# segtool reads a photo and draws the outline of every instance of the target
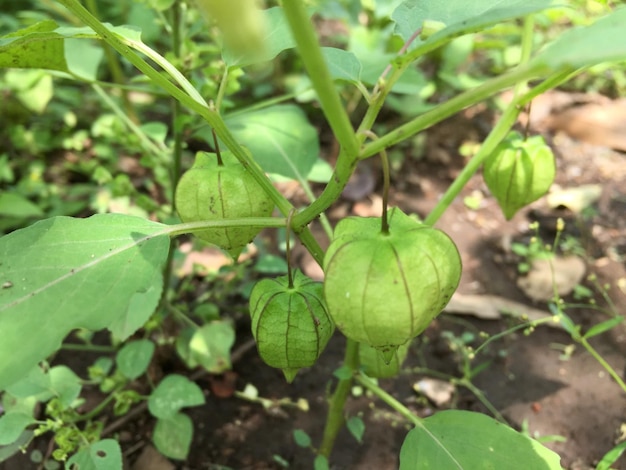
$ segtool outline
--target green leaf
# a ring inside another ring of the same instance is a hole
[[[0,196],[0,216],[21,217],[39,217],[43,216],[43,211],[35,204],[21,195],[15,193],[3,192]]]
[[[288,269],[286,260],[282,257],[269,254],[267,254],[260,257],[258,261],[254,266],[253,270],[260,273],[269,274],[283,274],[287,273]]]
[[[353,52],[346,51],[341,49],[329,47],[323,47],[322,50],[323,55],[327,63],[332,78],[336,80],[341,80],[356,84],[360,82],[361,69],[362,69],[361,63]]]
[[[58,398],[65,407],[69,407],[79,396],[82,386],[80,379],[72,370],[65,366],[60,365],[52,368],[48,374],[50,377],[50,390],[54,396]]]
[[[363,421],[360,417],[353,416],[347,420],[346,425],[352,436],[356,439],[358,443],[362,443],[362,439],[365,431],[365,425]]]
[[[134,314],[146,322],[159,302],[162,283],[162,271],[169,249],[169,238],[166,226],[145,219],[119,214],[103,214],[84,219],[57,217],[44,220],[0,238],[0,312],[0,358],[12,358],[0,362],[0,390],[24,377],[24,373],[57,349],[70,331],[77,328],[99,330],[127,318],[130,304]]]
[[[96,38],[95,33],[88,28],[59,28],[53,20],[46,20],[0,38],[0,67],[23,68],[40,68],[60,71],[69,73],[86,80],[95,80],[98,65],[103,55],[102,49],[84,41],[68,40],[80,34],[87,37]]]
[[[538,442],[487,416],[479,413],[457,410],[441,411],[423,421],[423,427],[417,427],[410,431],[405,439],[400,452],[400,470],[435,469],[465,469],[480,470],[496,469],[519,470],[561,470],[560,458],[557,454],[543,446]]]
[[[622,8],[616,10],[587,27],[571,29],[566,31],[544,49],[532,60],[530,65],[540,64],[545,67],[549,67],[554,70],[563,68],[573,70],[601,63],[626,59],[626,9]]]
[[[143,374],[147,369],[152,358],[155,348],[154,342],[146,339],[141,340],[132,341],[124,345],[117,354],[116,359],[117,366],[122,374],[126,377],[132,380],[137,378]]]
[[[189,352],[191,359],[211,373],[221,373],[230,369],[231,365],[230,358],[230,350],[235,340],[235,333],[231,324],[223,321],[218,321],[204,325],[194,333],[189,343]]]
[[[50,376],[42,370],[42,368],[38,366],[34,366],[25,374],[24,374],[22,379],[6,387],[6,391],[12,395],[19,398],[25,398],[31,396],[39,396],[44,394],[48,396],[50,388]],[[10,356],[2,356],[6,358]]]
[[[434,24],[438,25],[437,30],[423,40],[417,38],[413,44],[441,43],[463,34],[482,30],[491,25],[530,14],[549,7],[551,0],[509,0],[505,1],[483,0],[449,0],[444,2],[439,0],[406,0],[400,4],[392,14],[392,18],[396,23],[396,31],[406,42],[415,32],[422,31],[425,25]]]
[[[201,405],[205,403],[205,398],[199,386],[185,377],[177,374],[170,374],[163,379],[151,394],[148,400],[148,407],[151,414],[158,418],[165,419],[169,419],[175,416],[179,410],[185,407]]]
[[[329,470],[330,466],[329,465],[328,460],[325,456],[321,455],[317,455],[314,461],[314,470]]]
[[[263,39],[263,49],[261,53],[248,54],[242,55],[226,48],[223,51],[222,56],[224,61],[228,67],[242,67],[271,60],[284,50],[295,47],[295,42],[293,38],[284,14],[282,7],[273,7],[260,12],[264,15],[265,31]]]
[[[309,436],[305,431],[300,429],[295,429],[293,433],[294,440],[298,446],[306,448],[310,447],[312,442],[311,443],[311,438]]]
[[[4,462],[14,455],[21,451],[22,447],[28,446],[28,444],[32,441],[34,433],[33,431],[29,430],[22,432],[20,436],[12,443],[6,446],[0,446],[0,463]]]
[[[80,451],[69,459],[65,467],[71,469],[75,468],[81,470],[118,470],[122,468],[122,456],[120,447],[118,442],[112,439],[106,439],[93,443],[87,447],[83,447]]]
[[[605,332],[613,328],[624,321],[624,317],[620,315],[600,323],[592,327],[582,336],[586,339],[596,336]]]
[[[277,174],[298,180],[305,180],[315,163],[319,158],[319,143],[316,129],[310,124],[301,109],[293,105],[278,105],[255,111],[238,114],[225,120],[227,125],[237,140],[249,149],[254,158],[265,172]]]
[[[11,444],[17,440],[28,425],[37,422],[31,415],[19,412],[8,412],[0,416],[0,445],[2,446]]]
[[[158,419],[153,434],[153,441],[158,451],[167,457],[178,460],[184,460],[188,455],[193,435],[193,424],[190,418],[186,415],[180,413],[176,413],[167,419]]]
[[[618,444],[603,456],[600,462],[596,465],[596,470],[611,470],[612,466],[622,455],[626,449],[626,440]]]

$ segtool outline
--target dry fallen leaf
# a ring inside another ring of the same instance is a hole
[[[517,284],[519,288],[523,290],[528,297],[535,301],[547,301],[553,298],[555,288],[560,296],[565,296],[571,293],[575,287],[583,280],[586,270],[586,266],[583,260],[576,256],[566,256],[564,257],[559,257],[549,260],[536,260],[532,262],[530,270],[527,275],[518,279]]]

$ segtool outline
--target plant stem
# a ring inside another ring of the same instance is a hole
[[[213,228],[244,227],[277,228],[284,228],[286,223],[286,218],[272,217],[248,217],[246,218],[240,218],[226,219],[203,221],[184,223],[164,226],[163,234],[167,234],[172,237],[188,233],[192,233]]]
[[[323,111],[336,139],[349,158],[354,158],[358,154],[359,146],[351,123],[342,103],[323,56],[315,31],[307,13],[304,2],[291,0],[283,2],[283,9],[302,60],[317,94]]]
[[[359,344],[351,339],[347,339],[343,365],[351,371],[350,377],[339,381],[335,390],[329,401],[329,407],[321,445],[319,449],[319,454],[329,458],[331,453],[337,436],[344,423],[344,407],[352,386],[353,378],[358,366],[358,354]]]
[[[428,215],[423,222],[428,225],[434,225],[434,224],[454,200],[487,157],[494,151],[496,147],[508,133],[515,122],[519,113],[519,110],[513,101],[505,111],[477,153],[467,164],[448,189],[432,211]]]
[[[376,154],[383,148],[387,148],[411,137],[418,132],[431,126],[467,107],[482,101],[498,92],[515,84],[522,80],[530,79],[539,75],[542,69],[538,67],[520,67],[506,74],[496,77],[473,89],[460,94],[446,102],[427,112],[415,118],[369,144],[362,151],[359,158],[367,158]]]
[[[619,375],[597,351],[591,345],[585,337],[580,337],[579,341],[585,348],[611,376],[615,380],[622,390],[626,393],[626,385],[622,379]]]
[[[415,426],[423,427],[423,420],[410,411],[408,408],[376,384],[372,379],[361,373],[356,375],[355,380],[369,390],[386,403],[386,404],[399,413]]]

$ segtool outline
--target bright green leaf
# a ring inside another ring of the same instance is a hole
[[[21,448],[28,445],[32,441],[34,432],[30,430],[28,430],[21,433],[19,437],[13,443],[6,446],[0,446],[0,463],[4,462],[14,455],[21,451]]]
[[[572,70],[601,63],[622,60],[626,60],[626,9],[622,8],[616,10],[587,27],[571,29],[563,33],[552,43],[545,48],[532,60],[530,64],[540,64],[554,70],[565,68]]]
[[[365,425],[363,421],[360,417],[354,416],[347,419],[346,425],[348,429],[352,435],[357,441],[357,442],[362,443],[363,435],[365,431]]]
[[[8,412],[0,416],[0,445],[2,446],[11,444],[17,440],[28,425],[37,421],[30,415],[19,412]]]
[[[84,219],[57,217],[44,220],[0,238],[0,316],[0,358],[12,358],[0,362],[0,390],[24,377],[24,373],[57,349],[70,331],[77,328],[99,330],[125,318],[130,304],[141,310],[143,321],[147,320],[158,304],[162,282],[162,270],[169,248],[169,237],[164,225],[140,218],[118,214],[103,214]]]
[[[583,337],[586,339],[596,336],[605,332],[613,328],[624,321],[624,317],[620,315],[617,316],[610,319],[595,325],[586,332]]]
[[[560,458],[557,454],[543,446],[538,442],[487,416],[479,413],[459,410],[441,411],[423,421],[423,425],[415,428],[409,432],[405,439],[400,452],[400,470],[435,469],[470,469],[474,470],[491,469],[524,470],[561,470]]]
[[[48,396],[50,388],[50,376],[42,370],[42,368],[38,366],[34,366],[27,373],[23,375],[22,379],[12,384],[5,390],[12,395],[19,398],[24,398],[37,395],[45,394]]]
[[[154,342],[146,339],[129,342],[123,346],[117,354],[116,359],[117,366],[122,374],[126,377],[132,380],[137,378],[143,374],[147,369],[152,358],[155,348]]]
[[[392,14],[392,18],[396,23],[396,31],[404,40],[408,40],[412,35],[423,28],[425,23],[438,25],[438,30],[423,41],[416,39],[414,45],[423,42],[440,42],[471,32],[479,31],[493,24],[527,15],[549,7],[551,0],[509,0],[505,1],[483,0],[450,0],[446,1],[434,0],[404,0]]]
[[[80,379],[72,370],[65,366],[61,365],[53,367],[49,372],[50,380],[51,383],[50,388],[54,396],[58,398],[65,407],[69,407],[79,395],[82,387]]]
[[[193,424],[190,418],[186,415],[180,413],[176,413],[167,419],[158,419],[153,434],[153,441],[158,451],[167,457],[178,460],[184,460],[188,455],[193,435]]]
[[[43,216],[43,211],[38,206],[19,194],[15,193],[4,192],[0,194],[0,216],[21,217],[39,217]]]
[[[265,27],[264,37],[262,40],[264,46],[262,54],[256,53],[243,56],[225,48],[222,55],[225,63],[230,67],[236,66],[242,67],[256,63],[265,62],[271,60],[284,50],[295,47],[295,42],[292,36],[282,8],[280,7],[274,7],[263,11]]]
[[[230,355],[230,350],[235,340],[235,333],[231,324],[226,322],[218,321],[204,325],[194,333],[189,343],[190,358],[211,373],[221,373],[231,368]]]
[[[157,418],[166,419],[174,417],[181,408],[201,405],[205,403],[205,398],[199,386],[185,377],[177,374],[170,374],[162,380],[151,394],[148,400],[148,407],[151,414]]]
[[[361,72],[361,64],[354,53],[337,48],[327,47],[322,48],[323,55],[327,63],[331,77],[336,80],[341,80],[353,83],[359,83]]]
[[[626,441],[622,441],[614,447],[602,457],[601,461],[596,465],[596,470],[610,470],[613,466],[626,450]]]
[[[328,460],[325,456],[321,455],[317,455],[314,461],[314,470],[329,470],[329,465]]]
[[[309,122],[301,109],[293,105],[278,105],[251,112],[242,113],[226,119],[226,124],[239,142],[249,149],[254,158],[265,172],[277,174],[301,181],[305,180],[319,156],[319,143],[317,131]]]
[[[80,451],[69,459],[65,467],[69,469],[75,468],[81,470],[120,470],[122,468],[122,453],[118,442],[112,439],[106,439],[94,443],[87,447],[83,447]]]

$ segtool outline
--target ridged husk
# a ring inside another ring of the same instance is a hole
[[[182,222],[190,222],[251,217],[268,217],[272,214],[274,203],[248,171],[242,166],[230,152],[221,152],[223,166],[218,165],[216,154],[198,152],[194,165],[181,177],[177,186],[175,198],[177,210]],[[226,228],[216,228],[194,233],[201,239],[223,249],[236,259],[246,245],[251,242],[261,229],[254,227],[230,227]]]
[[[257,282],[252,291],[250,299],[250,310],[252,322],[252,333],[257,342],[258,351],[262,359],[270,366],[282,369],[288,381],[291,382],[300,368],[313,366],[335,330],[323,299],[322,284],[312,280],[296,269],[293,276],[293,287],[290,288],[287,276],[271,279],[265,279]]]
[[[411,341],[399,346],[389,362],[386,362],[379,351],[366,344],[361,343],[359,346],[359,361],[364,373],[373,378],[388,378],[396,376],[399,372],[406,357]]]
[[[395,208],[389,212],[389,234],[381,233],[381,218],[347,217],[337,225],[334,239],[325,255],[324,264],[325,275],[324,294],[329,311],[336,325],[344,335],[358,342],[367,344],[381,351],[386,361],[390,360],[398,347],[422,332],[447,304],[458,285],[461,273],[461,260],[456,246],[444,232],[419,223]]]

